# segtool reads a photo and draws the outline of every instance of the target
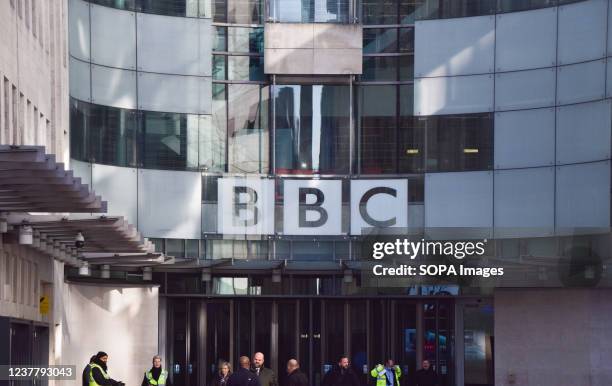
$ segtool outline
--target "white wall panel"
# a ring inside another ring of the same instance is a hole
[[[211,38],[213,35],[212,19],[198,19],[199,27],[199,66],[198,74],[204,76],[212,76],[212,45],[213,39]]]
[[[425,77],[463,75],[490,73],[494,71],[495,18],[491,16],[473,17],[419,21],[415,22],[415,77]]]
[[[174,17],[139,13],[137,17],[138,35],[138,69],[144,71],[191,75],[205,75],[200,70],[200,38],[210,40],[212,35],[200,35],[199,20],[195,18]]]
[[[603,99],[605,96],[605,75],[606,69],[605,60],[599,60],[590,62],[558,67],[557,72],[557,104],[560,105]]]
[[[496,110],[500,111],[555,106],[555,68],[549,68],[547,69],[531,70],[496,74],[495,81],[495,100]]]
[[[90,28],[89,3],[81,0],[70,0],[68,4],[69,22],[68,30],[69,36],[69,49],[70,55],[82,60],[89,61],[90,57]]]
[[[606,41],[607,0],[588,0],[562,6],[559,7],[558,31],[558,64],[565,64],[597,59],[604,57],[606,50]]]
[[[196,114],[210,113],[211,109],[211,79],[203,77],[144,73],[140,72],[138,82],[139,108],[146,110],[169,112],[191,113]]]
[[[537,109],[495,113],[494,149],[495,169],[516,168],[553,165],[555,158],[555,111],[554,108]]]
[[[611,143],[611,103],[609,99],[601,101],[567,106],[557,107],[557,130],[556,134],[557,164],[575,163],[609,159]]]
[[[140,231],[147,237],[196,239],[201,237],[201,174],[196,172],[188,172],[139,169],[138,186],[138,213],[139,219],[138,226]]]
[[[531,168],[514,170],[496,171],[494,181],[494,214],[496,235],[511,235],[522,234],[541,235],[550,234],[554,228],[554,203],[555,171],[553,166],[545,168]]]
[[[91,163],[87,162],[79,161],[74,159],[70,159],[70,163],[69,168],[74,171],[74,176],[81,178],[81,182],[88,185],[91,190],[92,172],[92,167]],[[101,198],[104,200],[106,198]]]
[[[71,57],[69,61],[69,84],[70,96],[71,96],[82,101],[91,101],[91,82],[90,64],[87,62],[82,62]]]
[[[562,166],[557,167],[556,180],[556,225],[559,229],[582,227],[609,227],[610,223],[610,161]]]
[[[91,7],[91,57],[93,63],[109,66],[128,69],[135,69],[136,63],[136,42],[135,13],[92,4]]]
[[[128,70],[92,65],[92,102],[98,104],[123,108],[132,109],[136,109],[136,72]]]
[[[107,201],[108,205],[107,214],[113,216],[123,216],[130,224],[137,224],[138,203],[137,198],[137,189],[138,185],[137,180],[138,176],[137,169],[97,164],[92,164],[92,170],[93,188],[97,194],[102,196],[103,200]]]
[[[557,7],[552,7],[524,12],[513,12],[497,15],[496,30],[496,41],[495,45],[496,59],[495,63],[497,72],[540,68],[554,66],[556,62],[557,16]]]
[[[426,174],[425,181],[425,227],[478,227],[491,228],[493,221],[493,173],[488,171],[481,172],[459,172]]]
[[[431,115],[464,113],[487,112],[493,110],[493,75],[476,75],[471,76],[428,78],[415,79],[415,85],[414,110],[416,115]]]

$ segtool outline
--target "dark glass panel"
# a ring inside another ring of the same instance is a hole
[[[427,133],[427,163],[426,167],[428,171],[454,171],[487,170],[492,168],[493,122],[491,114],[468,114],[464,115],[457,115],[417,118],[418,125],[423,125]]]
[[[89,161],[89,141],[88,137],[89,127],[89,104],[71,98],[70,103],[70,156],[74,159],[84,161]]]
[[[378,53],[392,53],[397,52],[398,48],[397,39],[397,28],[388,28],[384,29],[378,28],[370,28],[366,29],[363,29],[363,54]]]
[[[399,28],[399,53],[414,53],[414,28]]]
[[[418,8],[418,19],[429,19],[452,18],[486,15],[495,13],[497,0],[424,0],[423,5]]]
[[[510,12],[547,7],[555,5],[557,1],[555,0],[499,0],[498,12]]]
[[[263,28],[254,28],[232,27],[228,27],[228,52],[249,53],[263,53]]]
[[[220,55],[213,55],[212,74],[212,79],[217,80],[226,80],[226,56]]]
[[[399,24],[414,24],[418,8],[422,6],[424,0],[399,0]]]
[[[397,56],[379,56],[375,57],[363,57],[363,73],[361,77],[362,81],[396,81],[398,76],[397,72],[398,58]]]
[[[219,23],[223,23],[227,22],[227,0],[212,0],[212,12],[213,22]]]
[[[399,57],[399,65],[400,81],[414,80],[414,55],[403,55]]]
[[[92,3],[119,9],[130,10],[136,10],[140,7],[139,0],[88,0]]]
[[[91,105],[90,110],[90,118],[89,131],[90,151],[89,158],[94,162],[104,164],[120,166],[136,166],[137,130],[137,115],[136,111],[98,105]]]
[[[398,5],[397,0],[362,0],[362,24],[371,25],[398,24]]]
[[[213,26],[214,32],[213,51],[219,51],[223,52],[227,51],[227,33],[228,29],[227,27]]]
[[[399,165],[399,173],[416,173],[424,171],[424,128],[421,126],[415,125],[415,119],[411,117],[400,117],[399,138],[399,147],[398,151]]]
[[[348,86],[317,85],[307,86],[292,85],[290,86],[278,86],[274,91],[276,119],[276,168],[278,173],[299,173],[306,174],[317,173],[326,174],[347,173],[349,168],[349,131],[350,121],[349,112],[350,98]]]
[[[142,161],[145,168],[185,170],[186,169],[198,169],[198,132],[199,120],[197,115],[143,111],[140,124],[143,137],[142,150]]]
[[[396,114],[397,86],[360,86],[361,135],[361,173],[366,174],[392,173],[396,172],[397,148],[397,119]]]
[[[139,0],[139,10],[143,12],[175,16],[183,16],[198,17],[198,0]]]
[[[260,81],[264,80],[263,63],[263,57],[255,56],[227,56],[228,64],[228,79],[231,80]]]

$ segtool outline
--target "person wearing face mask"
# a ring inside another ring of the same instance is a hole
[[[168,378],[168,372],[160,366],[162,362],[160,356],[157,355],[152,358],[152,368],[145,372],[143,380],[141,386],[171,386],[171,382]]]
[[[93,359],[92,363],[90,363],[89,386],[124,386],[124,383],[113,379],[108,375],[108,369],[107,364],[108,360],[108,356],[105,352],[99,351]]]

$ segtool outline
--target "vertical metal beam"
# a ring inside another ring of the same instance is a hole
[[[423,327],[424,329],[423,316],[423,301],[418,301],[416,309],[416,329],[417,333],[416,340],[417,347],[416,351],[417,357],[417,367],[419,367],[423,359],[423,342],[424,342],[423,338],[424,332]]]
[[[273,300],[271,310],[271,325],[270,358],[270,363],[269,365],[276,374],[279,374],[278,363],[278,336],[279,332],[278,317],[278,302]]]
[[[199,364],[198,368],[200,373],[199,384],[208,385],[209,383],[207,379],[207,350],[206,350],[208,341],[207,332],[207,305],[205,301],[202,301],[199,308],[199,330],[200,334],[198,338],[199,350]]]
[[[235,328],[236,324],[235,323],[234,300],[232,299],[229,303],[230,310],[229,343],[229,355],[230,361],[232,361],[236,362],[237,357],[236,359],[234,356],[235,336]]]
[[[347,300],[344,303],[344,355],[349,356],[349,361],[351,356],[351,332],[350,313],[351,309],[350,308],[350,304]]]

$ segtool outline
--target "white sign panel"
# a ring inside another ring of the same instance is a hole
[[[248,178],[242,177],[229,177],[227,178],[219,178],[218,183],[218,232],[225,234],[244,234],[249,235],[274,234],[274,180],[257,177]]]
[[[292,235],[342,235],[341,223],[342,215],[342,181],[338,180],[289,180],[284,180],[283,234]]]
[[[407,228],[408,224],[408,183],[407,179],[395,179],[391,180],[372,179],[368,180],[351,180],[351,235],[361,235],[363,228]]]

